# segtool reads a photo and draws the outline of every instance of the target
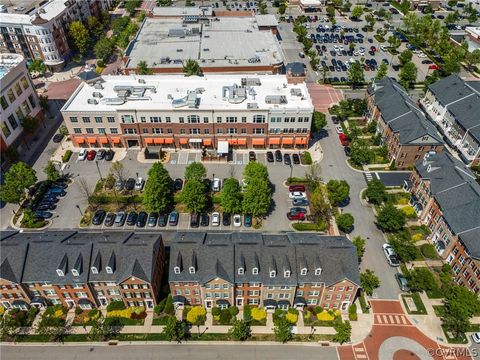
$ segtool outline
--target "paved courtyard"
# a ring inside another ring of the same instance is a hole
[[[328,108],[335,104],[336,104],[344,98],[341,90],[337,90],[331,86],[325,85],[321,85],[314,83],[308,83],[307,85],[315,110],[321,112],[326,113],[328,112]]]

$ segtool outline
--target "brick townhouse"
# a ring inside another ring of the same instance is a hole
[[[441,138],[437,133],[434,126],[427,120],[422,112],[410,98],[404,88],[393,79],[388,77],[376,82],[368,87],[366,97],[369,113],[369,121],[374,120],[378,122],[377,130],[382,136],[382,141],[387,147],[390,160],[394,162],[397,168],[405,168],[412,167],[417,160],[422,159],[426,153],[437,153],[443,150],[443,142]]]
[[[354,300],[359,288],[359,274],[358,263],[355,248],[347,238],[292,233],[282,234],[237,233],[214,234],[197,232],[193,233],[179,233],[171,244],[169,276],[169,282],[175,305],[182,306],[187,304],[202,305],[208,308],[215,306],[224,308],[230,306],[257,305],[268,309],[296,307],[302,308],[308,305],[320,305],[326,308],[346,310]]]
[[[411,204],[416,210],[422,223],[428,226],[431,231],[429,239],[435,247],[441,258],[451,265],[454,273],[456,282],[467,287],[478,294],[480,290],[480,187],[471,171],[460,161],[454,158],[447,151],[439,154],[432,155],[417,163],[407,186],[412,195]]]
[[[11,232],[2,236],[0,247],[2,258],[0,279],[2,286],[0,297],[3,306],[25,308],[29,306],[45,306],[51,304],[61,304],[68,307],[79,307],[87,309],[106,306],[111,300],[122,300],[128,306],[144,306],[151,309],[157,303],[164,261],[163,243],[160,235],[151,233],[140,234],[121,232],[96,233],[65,231],[52,231],[41,233],[19,233]],[[14,284],[17,294],[10,295]]]

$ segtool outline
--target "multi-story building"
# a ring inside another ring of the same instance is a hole
[[[323,8],[327,5],[327,0],[288,0],[289,6],[294,6],[299,8],[304,14],[321,13]]]
[[[42,233],[20,233],[10,232],[3,234],[0,242],[1,252],[0,301],[3,306],[25,308],[30,305],[41,306],[52,304],[61,304],[68,307],[92,308],[97,306],[103,307],[113,300],[121,300],[128,306],[143,306],[152,310],[158,299],[164,260],[163,242],[160,235],[151,233],[140,234],[119,232],[103,233],[84,233],[68,231],[53,231]]]
[[[229,234],[188,232],[178,233],[171,245],[170,257],[169,282],[175,305],[182,306],[187,304],[200,305],[210,308],[215,306],[223,308],[230,306],[256,305],[268,309],[312,306],[319,305],[329,309],[339,309],[345,312],[354,300],[359,288],[359,276],[358,261],[355,248],[347,238],[341,237],[291,233],[284,234],[237,233]]]
[[[99,12],[108,9],[113,1],[109,0],[81,0],[77,1],[69,0],[51,0],[43,1],[34,0],[22,2],[22,6],[13,5],[6,8],[7,12],[1,13],[0,22],[0,53],[16,53],[21,54],[28,59],[38,59],[43,60],[46,66],[54,72],[62,69],[71,52],[67,40],[68,25],[75,20],[85,21],[89,16],[98,16]]]
[[[369,121],[376,120],[378,124],[376,132],[381,134],[383,143],[387,146],[389,158],[394,162],[397,168],[405,168],[412,167],[417,160],[422,159],[426,153],[437,153],[442,151],[444,146],[442,140],[431,123],[427,120],[422,112],[410,98],[403,87],[393,79],[387,77],[381,80],[373,82],[368,88],[366,97],[369,113]]]
[[[16,54],[0,54],[0,89],[1,123],[0,149],[3,153],[8,146],[17,147],[24,135],[22,124],[22,120],[27,116],[40,120],[43,119],[43,113],[40,106],[39,101],[25,64],[25,60],[23,56]]]
[[[431,232],[429,239],[435,247],[439,255],[452,266],[455,277],[457,283],[465,286],[476,293],[480,293],[480,249],[479,245],[480,231],[480,185],[476,182],[475,177],[462,162],[454,158],[447,151],[439,154],[428,156],[417,163],[411,177],[408,187],[411,193],[411,204],[416,210],[420,220],[423,224],[427,225]]]
[[[290,84],[285,75],[241,76],[215,74],[202,77],[186,77],[178,75],[122,76],[103,76],[103,82],[94,84],[82,83],[66,103],[61,110],[74,145],[84,147],[136,147],[189,148],[213,150],[223,154],[227,153],[229,148],[306,148],[309,139],[312,115],[314,109],[305,83]]]
[[[434,122],[448,144],[454,148],[465,163],[472,166],[480,165],[480,116],[480,81],[469,81],[461,79],[458,75],[451,75],[434,83],[429,86],[424,98],[419,102],[430,119]]]

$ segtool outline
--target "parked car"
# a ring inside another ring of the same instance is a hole
[[[47,211],[40,211],[36,210],[38,211],[34,211],[34,216],[41,219],[48,219],[52,217],[54,215],[51,212]]]
[[[441,67],[435,64],[432,64],[428,66],[428,69],[431,70],[439,70],[440,68]]]
[[[294,198],[292,204],[295,206],[307,206],[309,205],[309,201],[307,199],[303,198]]]
[[[126,181],[124,186],[125,190],[130,191],[134,189],[136,181],[132,178],[128,178]]]
[[[218,212],[213,212],[211,216],[211,222],[212,226],[219,226],[220,224],[220,213]]]
[[[138,177],[135,182],[134,189],[137,191],[142,191],[145,183],[145,181],[142,177]]]
[[[86,156],[86,160],[91,161],[93,161],[95,159],[96,155],[96,151],[95,150],[92,150],[88,151],[88,152]]]
[[[476,332],[472,334],[471,337],[474,343],[479,344],[480,344],[480,332]]]
[[[219,192],[221,189],[221,180],[218,178],[214,178],[212,184],[212,191],[215,192]]]
[[[348,136],[343,133],[340,133],[339,135],[339,139],[343,147],[344,146],[348,146],[350,144],[350,140]]]
[[[341,134],[343,133],[343,129],[341,125],[338,125],[335,127],[337,134]]]
[[[88,151],[87,149],[81,149],[78,155],[78,160],[80,161],[84,161],[86,159]]]
[[[138,214],[134,211],[131,211],[127,216],[127,217],[126,221],[127,225],[131,226],[135,225],[137,218]]]
[[[174,187],[174,191],[180,191],[183,187],[183,180],[179,178],[178,178],[176,179],[175,180],[173,185]]]
[[[115,180],[114,188],[116,191],[120,191],[123,190],[124,186],[124,182],[122,180],[118,179]]]
[[[390,265],[396,267],[400,265],[400,263],[396,254],[392,247],[388,244],[386,243],[382,245],[383,250],[387,260]]]
[[[36,211],[40,211],[53,210],[56,208],[56,204],[52,202],[40,202],[35,208]]]
[[[306,193],[304,192],[295,191],[293,192],[289,192],[289,198],[293,199],[296,198],[306,198]]]
[[[230,226],[231,222],[231,214],[227,213],[224,212],[222,215],[222,222],[223,226]]]
[[[247,227],[251,227],[252,225],[252,215],[250,214],[245,214],[244,217],[244,226]]]
[[[66,193],[63,189],[57,188],[52,188],[48,190],[47,189],[46,195],[52,197],[50,196],[59,197],[57,196],[63,197],[67,194]]]
[[[92,224],[95,225],[101,225],[103,222],[106,216],[106,212],[105,211],[100,209],[96,211],[92,219]]]
[[[101,149],[97,152],[96,159],[97,160],[103,160],[105,158],[106,154],[106,150],[102,149]]]
[[[349,146],[345,146],[344,149],[345,155],[349,157],[351,156],[351,148]]]
[[[190,216],[190,226],[193,228],[198,228],[199,226],[199,215],[195,213],[192,213]]]
[[[401,290],[406,292],[410,291],[409,287],[408,286],[408,281],[406,277],[403,274],[399,273],[395,273],[395,278]]]
[[[112,150],[110,149],[106,151],[105,158],[106,161],[112,161],[114,157],[115,152]]]
[[[289,212],[288,214],[287,212],[287,218],[292,221],[295,220],[305,220],[305,214],[303,213],[293,213],[293,214]]]
[[[274,157],[272,152],[271,151],[267,151],[266,156],[268,162],[274,162]]]
[[[290,164],[291,166],[291,158],[289,154],[287,153],[285,154],[284,155],[284,164],[289,166]]]
[[[202,213],[200,216],[200,225],[204,227],[208,226],[210,221],[209,215],[206,213]]]
[[[126,217],[126,213],[123,211],[121,211],[117,213],[115,217],[115,221],[114,222],[115,226],[120,227],[124,225],[125,223]]]
[[[256,161],[256,155],[254,151],[249,151],[249,161]]]
[[[53,139],[52,139],[54,143],[60,143],[62,140],[64,136],[65,135],[63,135],[59,133],[58,133],[54,135]]]
[[[298,154],[292,154],[292,156],[293,164],[297,165],[300,164],[300,158]]]
[[[106,215],[104,223],[105,226],[109,227],[113,226],[116,217],[115,213],[114,213],[111,212]]]
[[[236,213],[233,217],[233,226],[235,227],[239,227],[243,224],[242,223],[241,215],[237,214]]]
[[[305,186],[303,185],[290,185],[289,188],[288,188],[290,192],[294,192],[296,191],[301,192],[305,192]]]
[[[143,211],[138,214],[138,215],[136,223],[136,227],[145,227],[147,221],[148,215],[146,212]]]
[[[275,160],[278,162],[282,162],[283,158],[282,159],[282,154],[280,150],[276,150],[275,153]]]
[[[148,227],[155,227],[157,223],[158,217],[158,213],[154,212],[153,212],[149,214],[147,222]]]
[[[339,124],[339,121],[337,116],[332,116],[331,118],[333,123],[336,125]]]
[[[170,226],[176,226],[178,224],[179,214],[175,211],[174,211],[169,214],[169,221],[168,221]],[[159,223],[160,225],[160,220]]]
[[[58,197],[52,194],[45,194],[45,196],[41,199],[41,203],[50,203],[54,204],[58,202],[59,201]]]

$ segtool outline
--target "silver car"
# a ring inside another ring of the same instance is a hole
[[[126,213],[123,211],[121,211],[117,213],[115,217],[115,221],[114,222],[115,226],[120,227],[124,225],[126,218]]]

